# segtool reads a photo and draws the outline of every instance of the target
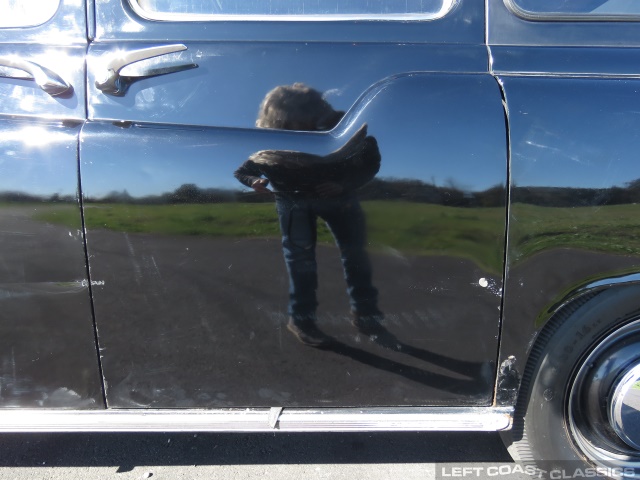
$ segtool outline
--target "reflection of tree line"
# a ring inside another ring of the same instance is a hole
[[[437,186],[417,180],[405,179],[374,179],[358,191],[358,197],[362,200],[401,200],[413,202],[465,207],[478,206],[490,207],[505,205],[505,190],[503,186],[496,186],[481,192],[467,192],[454,186],[452,181],[449,186]],[[181,185],[173,191],[157,195],[135,196],[130,195],[127,190],[113,191],[104,196],[98,197],[85,196],[84,201],[88,203],[108,203],[153,205],[174,204],[245,203],[271,203],[274,199],[273,195],[238,189],[216,188],[202,188],[192,183]],[[0,192],[0,202],[43,202],[60,203],[77,202],[75,196],[61,196],[57,194],[40,196],[19,192]]]
[[[464,207],[481,206],[486,207],[503,206],[505,202],[505,190],[503,186],[496,186],[481,192],[467,192],[452,185],[446,186],[437,186],[417,180],[405,179],[375,179],[357,191],[360,200],[401,200],[415,202]],[[142,197],[133,197],[126,190],[120,191],[113,191],[104,197],[96,198],[85,198],[85,202],[114,203],[153,204],[197,204],[237,202],[244,203],[273,203],[273,195],[265,194],[256,194],[255,192],[237,189],[201,188],[194,184],[183,184],[172,192]]]
[[[359,200],[397,200],[460,207],[497,207],[505,205],[505,187],[501,185],[494,186],[482,191],[470,192],[456,186],[452,180],[446,186],[440,186],[413,179],[376,178],[363,187],[358,192]],[[615,205],[640,203],[640,178],[621,186],[604,188],[538,187],[511,187],[512,202],[551,207],[569,207]],[[172,192],[167,192],[157,195],[134,197],[125,190],[112,192],[102,197],[85,197],[85,202],[144,204],[198,204],[238,202],[243,203],[273,203],[273,196],[237,189],[211,188],[202,188],[194,184],[183,184]],[[15,191],[0,192],[0,202],[11,203],[39,202],[52,203],[73,203],[77,201],[75,195],[64,195],[56,194],[39,196]]]
[[[375,178],[358,191],[359,200],[397,200],[460,207],[495,207],[504,206],[506,195],[504,186],[500,185],[494,186],[482,191],[470,192],[456,186],[454,181],[449,181],[444,187],[414,179]],[[640,203],[640,178],[628,183],[623,187],[616,186],[602,189],[561,187],[512,187],[512,201],[534,205],[562,207],[595,206]],[[225,203],[229,202],[266,203],[274,201],[272,196],[243,190],[214,188],[201,188],[194,184],[183,184],[172,192],[142,197],[133,197],[125,191],[114,191],[101,198],[87,198],[87,202],[116,203],[164,204],[195,203]]]
[[[551,207],[578,207],[612,205],[619,205],[640,203],[640,178],[629,182],[623,187],[615,186],[607,188],[577,188],[555,187],[512,187],[512,202]]]
[[[74,195],[61,195],[57,193],[49,195],[34,195],[22,192],[14,191],[5,191],[0,193],[0,202],[5,203],[43,203],[47,204],[52,203],[60,203],[64,204],[73,203],[77,203],[77,197]]]

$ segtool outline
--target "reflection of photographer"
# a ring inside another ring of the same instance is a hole
[[[317,270],[315,250],[317,234],[317,217],[322,218],[330,229],[340,250],[355,325],[364,330],[366,324],[377,322],[383,317],[377,306],[377,290],[372,286],[370,262],[365,248],[366,240],[365,217],[354,191],[371,180],[379,170],[380,155],[375,138],[366,135],[368,129],[364,124],[341,148],[325,156],[314,155],[301,152],[267,150],[254,153],[235,173],[236,178],[245,185],[261,193],[271,192],[269,185],[273,188],[280,223],[284,256],[289,276],[289,329],[305,344],[319,346],[327,342],[327,337],[316,327],[316,310]],[[328,130],[336,126],[344,113],[333,110],[319,92],[299,83],[289,86],[280,86],[269,92],[261,104],[257,126],[290,130]]]

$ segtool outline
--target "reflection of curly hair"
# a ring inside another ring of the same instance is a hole
[[[266,95],[260,106],[256,126],[262,128],[315,131],[324,130],[330,130],[338,124],[344,113],[333,109],[329,103],[323,98],[320,92],[302,83],[295,83],[291,85],[284,85],[276,87]]]

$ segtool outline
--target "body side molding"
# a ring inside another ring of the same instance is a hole
[[[395,408],[361,408],[300,409],[296,408],[284,408],[274,427],[270,421],[271,409],[167,410],[134,410],[130,409],[97,411],[75,410],[16,410],[8,409],[0,411],[0,432],[115,432],[138,431],[185,432],[246,431],[389,431],[497,431],[510,429],[513,407],[417,407]]]

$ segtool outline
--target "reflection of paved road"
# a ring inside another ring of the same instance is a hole
[[[637,420],[638,427],[640,427],[640,385],[630,389],[625,397],[625,406],[629,407],[630,411],[632,409],[636,411],[635,416]]]
[[[105,371],[113,404],[122,406],[337,405],[454,403],[481,404],[491,400],[491,368],[480,371],[483,363],[495,358],[499,298],[491,283],[483,288],[478,279],[488,276],[468,261],[443,257],[405,258],[395,255],[373,255],[375,282],[381,293],[381,306],[387,315],[388,327],[404,344],[416,348],[409,353],[393,352],[357,335],[350,323],[344,282],[336,248],[318,247],[320,328],[340,341],[340,348],[323,352],[299,344],[285,329],[287,282],[279,239],[247,239],[239,240],[193,237],[158,237],[102,231],[89,233],[93,281],[105,283],[94,288],[99,335],[102,341]],[[428,352],[466,359],[479,381],[470,381],[468,375],[444,367]]]
[[[31,219],[33,213],[70,208],[79,213],[78,207],[73,205],[48,206],[42,205],[0,206],[0,406],[56,406],[101,407],[101,396],[88,288],[83,284],[86,274],[83,242],[79,231]]]
[[[80,227],[73,229],[30,219],[35,213],[61,207],[33,206],[0,206],[0,244],[2,248],[0,255],[0,283],[23,283],[72,281],[81,280],[85,277],[83,248]]]
[[[324,245],[317,249],[319,269],[320,328],[338,341],[338,347],[319,351],[299,344],[285,329],[287,282],[279,239],[239,239],[131,234],[94,230],[88,234],[94,281],[105,284],[94,287],[96,312],[112,406],[290,406],[488,404],[491,399],[500,300],[497,282],[467,260],[447,257],[404,257],[393,253],[373,255],[374,283],[380,291],[381,307],[386,314],[388,330],[400,339],[401,351],[391,351],[357,334],[350,324],[345,286],[336,248]],[[633,264],[633,258],[563,250],[538,256],[530,272],[525,264],[513,271],[527,280],[521,292],[535,295],[552,285],[557,292],[608,266]],[[553,269],[558,256],[576,265],[576,269]],[[529,344],[521,338],[514,348],[513,335],[505,337],[510,352]],[[535,298],[521,303],[526,308],[535,304]],[[533,320],[535,315],[508,317]],[[519,308],[516,295],[510,305]],[[457,358],[467,363],[453,363],[450,358]]]
[[[320,270],[320,327],[336,339],[338,347],[322,351],[302,346],[284,329],[287,285],[279,239],[222,239],[199,237],[159,237],[93,230],[89,236],[100,340],[112,406],[188,406],[358,405],[483,404],[490,400],[500,298],[493,280],[469,261],[443,257],[403,257],[395,252],[373,255],[375,283],[381,292],[381,306],[387,314],[387,329],[398,337],[401,348],[395,352],[358,335],[350,324],[344,281],[335,247],[318,247]],[[14,255],[0,257],[0,275],[4,275],[3,293],[10,292],[6,280],[19,281],[10,288],[45,295],[37,302],[6,293],[2,298],[3,333],[2,365],[24,365],[23,376],[41,385],[33,402],[62,386],[80,394],[82,399],[97,395],[95,376],[75,371],[95,362],[87,292],[83,287],[73,294],[54,294],[50,287],[85,277],[80,238],[67,228],[30,220],[31,206],[0,209],[0,239]],[[605,265],[633,265],[637,259],[563,250],[537,256],[531,267],[519,266],[514,272],[529,279],[522,292],[543,292],[534,285],[572,285],[571,275],[587,276],[585,269],[603,269]],[[48,387],[56,378],[47,367],[68,371],[70,381]],[[552,270],[559,255],[566,264],[568,256],[581,269]],[[0,370],[5,395],[9,392],[6,372]],[[505,336],[504,343],[523,345],[527,342]],[[8,358],[14,345],[20,345],[17,358]],[[532,318],[529,312],[509,318]],[[528,300],[519,303],[529,308],[536,303]],[[519,305],[512,289],[512,307]],[[15,328],[15,318],[21,318],[20,328]],[[446,357],[464,360],[455,364]],[[44,358],[41,351],[53,352]]]

